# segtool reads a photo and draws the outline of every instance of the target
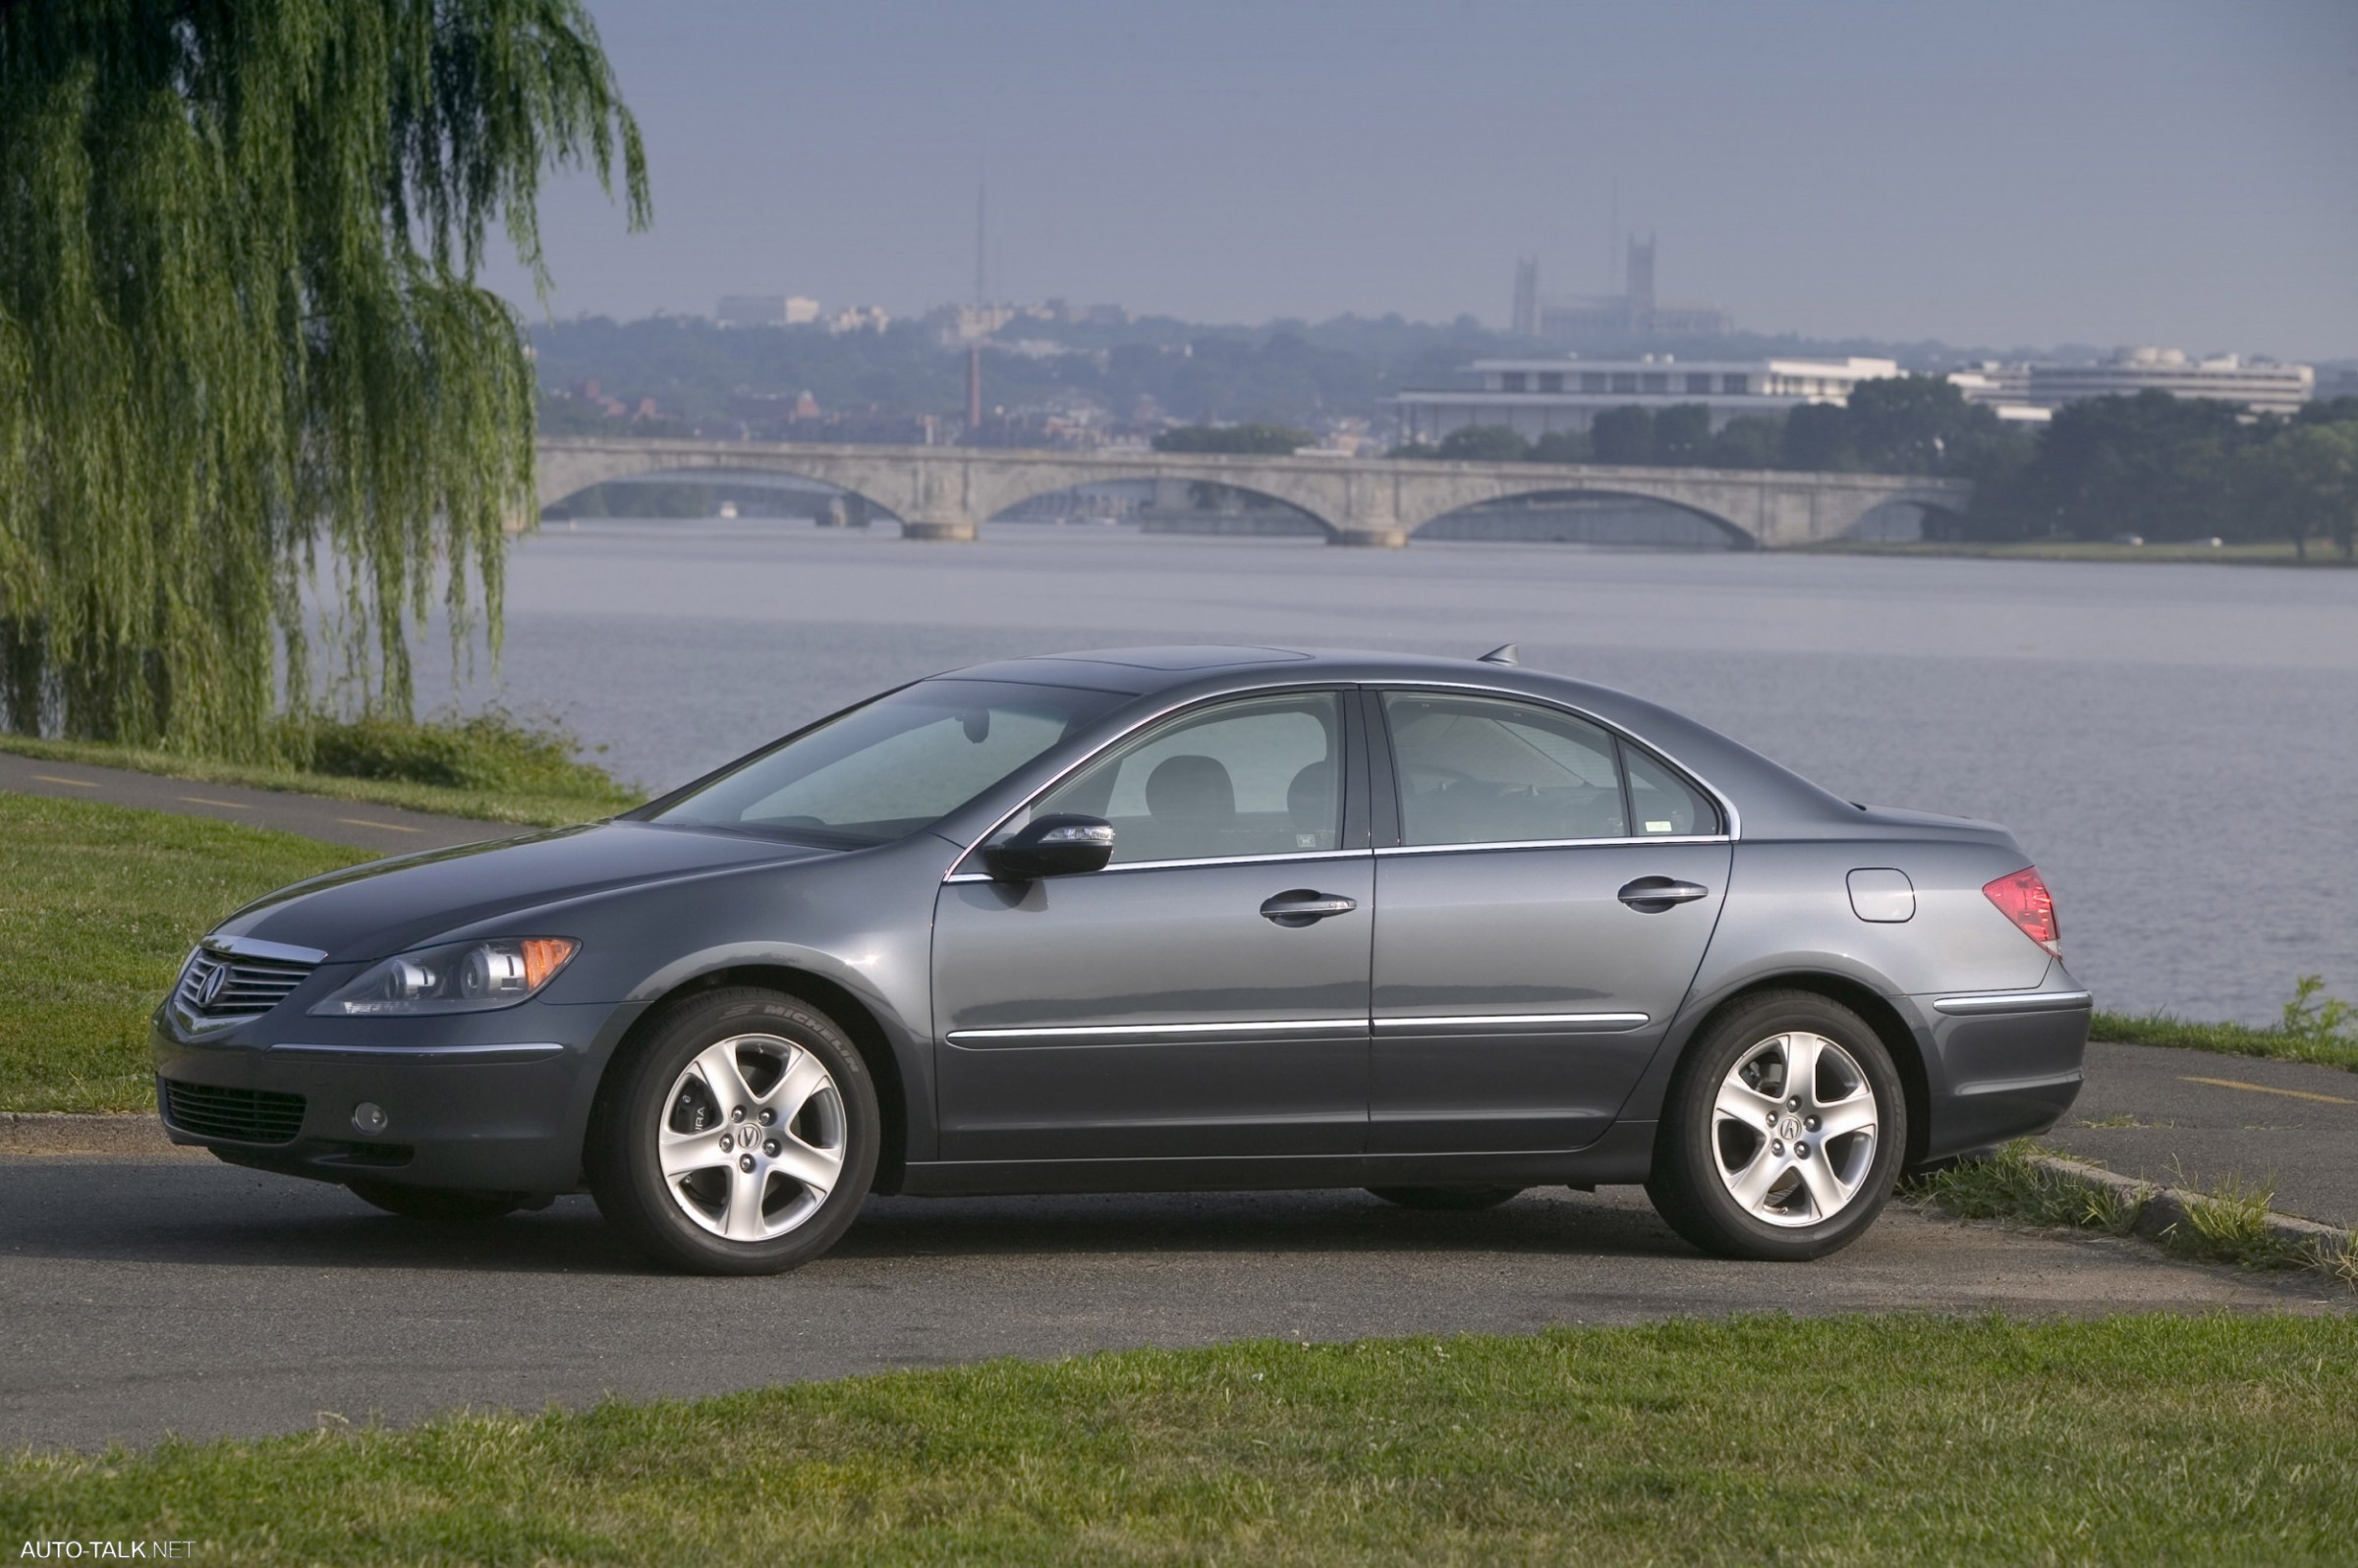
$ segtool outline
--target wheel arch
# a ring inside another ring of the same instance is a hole
[[[1660,1077],[1657,1093],[1664,1095],[1690,1045],[1735,1007],[1766,991],[1798,990],[1816,993],[1854,1012],[1874,1031],[1890,1056],[1902,1084],[1908,1129],[1902,1168],[1919,1164],[1929,1144],[1932,1097],[1925,1043],[1886,996],[1856,978],[1821,970],[1802,969],[1755,977],[1715,999],[1682,1028]],[[1656,1138],[1657,1148],[1668,1120],[1657,1116]]]
[[[625,1033],[602,1066],[595,1100],[602,1103],[615,1067],[641,1039],[660,1025],[677,1002],[706,991],[731,986],[750,986],[776,991],[819,1009],[838,1024],[851,1038],[874,1081],[884,1132],[870,1192],[888,1196],[900,1191],[907,1162],[909,1116],[907,1079],[884,1027],[870,1007],[849,988],[823,976],[777,962],[751,962],[715,968],[685,979],[655,996]],[[588,1122],[591,1130],[600,1123],[595,1109]]]

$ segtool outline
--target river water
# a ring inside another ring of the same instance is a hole
[[[554,524],[512,552],[503,661],[454,684],[431,640],[420,648],[421,703],[494,701],[566,720],[617,774],[661,789],[883,685],[977,660],[1057,649],[1177,642],[1272,643],[1469,655],[1514,641],[1526,664],[1634,691],[1693,714],[1850,799],[1997,819],[2013,828],[2056,892],[2069,963],[2106,1007],[2268,1023],[2299,974],[2324,974],[2337,993],[2358,1000],[2358,572],[1593,549],[1553,544],[1422,542],[1404,551],[1332,550],[1315,540],[1144,535],[1126,528],[1000,524],[975,545],[907,544],[891,530],[819,530],[803,523],[715,521]]]

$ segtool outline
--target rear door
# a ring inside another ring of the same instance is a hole
[[[1551,1150],[1578,1148],[1603,1134],[1632,1089],[1692,982],[1723,899],[1732,855],[1714,802],[1666,763],[1582,717],[1534,701],[1418,687],[1370,694],[1389,749],[1376,752],[1376,771],[1395,794],[1397,842],[1376,847],[1370,1147],[1372,1152]]]

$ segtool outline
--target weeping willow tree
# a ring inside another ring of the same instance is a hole
[[[532,515],[533,377],[521,318],[474,281],[496,226],[542,288],[547,284],[534,208],[544,172],[590,167],[611,194],[619,172],[634,227],[646,221],[645,157],[589,17],[574,0],[0,0],[0,722],[11,728],[247,757],[266,751],[281,696],[299,708],[332,687],[373,711],[410,711],[409,638],[440,600],[457,644],[481,627],[497,647],[506,521]]]

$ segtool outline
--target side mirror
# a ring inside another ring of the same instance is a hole
[[[1097,871],[1109,862],[1114,842],[1114,827],[1100,818],[1071,813],[1051,813],[1038,817],[1000,843],[984,846],[983,861],[992,878],[1004,881],[1027,881],[1041,877]]]

